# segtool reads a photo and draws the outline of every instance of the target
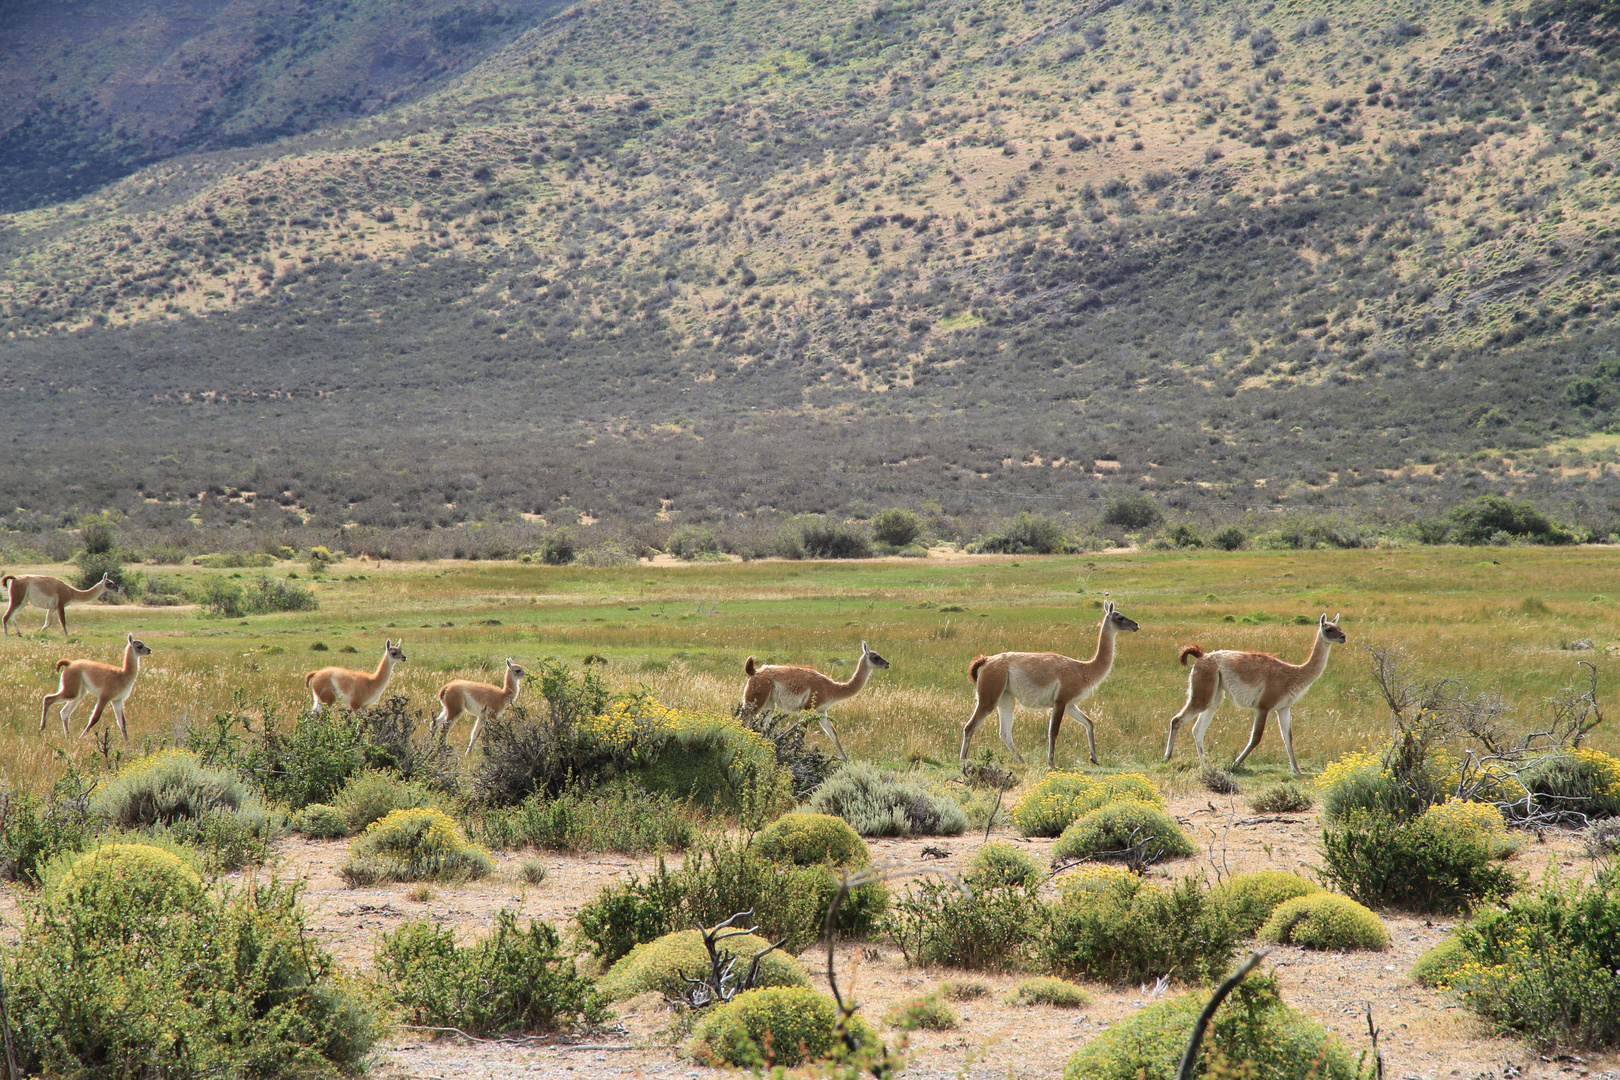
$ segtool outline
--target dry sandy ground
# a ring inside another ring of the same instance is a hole
[[[1369,1002],[1378,1023],[1389,1078],[1481,1078],[1599,1076],[1620,1080],[1620,1055],[1547,1060],[1522,1043],[1491,1037],[1481,1024],[1441,995],[1415,985],[1405,975],[1413,960],[1451,931],[1455,920],[1386,916],[1394,942],[1387,953],[1319,953],[1283,946],[1269,956],[1288,1001],[1325,1024],[1358,1050],[1366,1047],[1365,1011]],[[841,944],[837,960],[841,985],[876,1023],[894,1002],[933,990],[946,979],[984,983],[991,994],[958,1006],[963,1023],[953,1032],[917,1032],[911,1039],[909,1077],[1014,1080],[1057,1077],[1073,1052],[1097,1033],[1155,1000],[1152,987],[1094,988],[1095,1005],[1075,1011],[1009,1006],[1001,1000],[1022,978],[909,968],[888,944]],[[656,860],[615,856],[575,857],[547,854],[548,876],[539,886],[524,885],[517,871],[524,853],[502,854],[495,876],[461,886],[434,886],[427,900],[408,900],[409,886],[349,890],[336,872],[346,844],[287,839],[275,873],[307,877],[311,927],[346,966],[369,967],[375,937],[410,918],[431,918],[454,928],[463,941],[485,934],[502,906],[561,925],[605,883]],[[665,1035],[672,1016],[651,994],[622,1005],[616,1026],[568,1044],[545,1039],[474,1043],[410,1030],[400,1032],[379,1052],[373,1075],[394,1080],[412,1077],[469,1080],[526,1076],[688,1078],[724,1075],[692,1064]],[[1199,795],[1171,799],[1171,811],[1184,819],[1206,854],[1155,869],[1162,879],[1193,873],[1287,868],[1308,873],[1317,865],[1315,842],[1320,830],[1313,812],[1285,821],[1245,822],[1251,816],[1239,800]],[[963,868],[982,836],[871,841],[874,858],[885,865]],[[1550,861],[1566,874],[1585,874],[1588,864],[1569,837],[1551,837],[1528,844],[1516,867],[1536,881]],[[1044,862],[1053,841],[1023,840],[1007,834]],[[925,863],[920,850],[927,844],[948,849],[949,858]],[[802,958],[813,973],[824,968],[824,955],[812,950]],[[7,895],[0,916],[16,926],[15,898]]]

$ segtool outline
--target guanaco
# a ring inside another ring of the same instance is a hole
[[[324,705],[340,704],[352,711],[369,707],[381,698],[390,680],[394,666],[408,660],[402,649],[402,639],[396,643],[385,639],[385,648],[376,670],[370,673],[331,666],[307,673],[304,682],[313,695],[312,711],[318,711]]]
[[[1138,632],[1139,624],[1117,611],[1112,601],[1106,601],[1094,657],[1083,662],[1058,653],[1005,652],[991,656],[977,656],[970,665],[968,675],[976,684],[976,707],[963,729],[960,758],[965,763],[971,736],[991,711],[999,711],[1001,739],[1019,763],[1024,760],[1011,738],[1016,703],[1020,702],[1032,708],[1052,708],[1048,726],[1048,766],[1056,769],[1055,746],[1064,712],[1072,713],[1085,727],[1091,764],[1098,764],[1093,721],[1079,707],[1079,703],[1094,694],[1111,671],[1115,653],[1115,638],[1118,631]]]
[[[1348,640],[1338,625],[1339,616],[1330,622],[1321,614],[1311,652],[1304,665],[1291,664],[1267,653],[1223,649],[1207,653],[1196,643],[1181,647],[1178,660],[1185,666],[1189,658],[1195,661],[1189,674],[1188,697],[1182,709],[1171,718],[1164,759],[1170,761],[1177,729],[1188,717],[1196,715],[1192,736],[1201,762],[1205,759],[1204,736],[1225,692],[1237,706],[1254,710],[1254,722],[1248,743],[1232,764],[1238,767],[1261,742],[1268,716],[1275,714],[1293,774],[1300,775],[1291,738],[1291,710],[1325,670],[1332,646]]]
[[[80,589],[61,579],[46,575],[6,575],[0,579],[0,586],[8,590],[8,605],[0,624],[8,636],[15,612],[25,604],[46,609],[46,618],[41,630],[42,635],[48,629],[52,613],[56,615],[66,637],[67,631],[65,616],[66,607],[69,602],[95,600],[110,588],[116,590],[109,573],[104,573],[101,579],[88,589]]]
[[[128,738],[124,706],[138,677],[141,658],[150,655],[152,650],[130,632],[127,641],[122,668],[87,659],[57,661],[56,670],[61,673],[58,691],[43,697],[40,732],[46,728],[49,708],[62,702],[61,717],[64,736],[68,736],[71,715],[84,697],[93,693],[98,700],[80,738],[96,726],[108,704],[112,707],[118,725],[126,743]]]
[[[443,710],[432,722],[429,735],[445,738],[456,720],[464,713],[472,713],[475,718],[466,753],[470,755],[483,721],[496,719],[516,700],[526,673],[511,657],[507,657],[504,684],[500,687],[472,680],[454,680],[443,686],[437,694]]]
[[[842,759],[849,760],[830,721],[827,710],[832,705],[855,696],[864,688],[873,669],[890,669],[889,661],[869,649],[866,641],[861,641],[861,657],[851,678],[841,683],[806,665],[757,665],[755,657],[749,656],[745,662],[744,715],[755,715],[768,709],[790,713],[802,711],[819,711],[818,722]]]

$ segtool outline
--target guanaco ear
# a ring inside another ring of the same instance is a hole
[[[133,645],[134,639],[133,633],[127,633],[127,642]]]
[[[1104,607],[1105,616],[1111,615],[1115,609],[1114,603],[1110,600],[1105,602]]]
[[[1336,626],[1338,625],[1342,613],[1336,613],[1332,623]]]
[[[873,650],[866,648],[866,642],[862,641],[861,644],[861,650],[862,654],[868,653]]]

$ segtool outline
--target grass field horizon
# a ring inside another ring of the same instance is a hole
[[[71,641],[37,632],[44,613],[29,607],[16,616],[27,636],[0,645],[0,765],[9,783],[34,787],[62,769],[58,747],[81,760],[100,755],[92,740],[77,737],[91,707],[82,704],[65,741],[54,709],[45,733],[38,733],[40,699],[57,685],[53,664],[62,657],[119,661],[125,632],[133,631],[154,649],[128,704],[131,749],[172,736],[181,722],[204,723],[236,698],[271,704],[285,724],[309,706],[303,673],[330,664],[370,669],[385,638],[403,638],[408,657],[389,688],[427,716],[437,711],[436,688],[455,676],[498,680],[502,656],[511,655],[532,669],[549,656],[577,666],[591,656],[615,691],[645,687],[674,706],[728,713],[740,699],[744,661],[808,663],[840,679],[851,674],[863,638],[893,664],[832,716],[851,756],[898,764],[915,759],[951,763],[974,696],[965,671],[974,655],[1012,649],[1091,656],[1104,597],[1142,625],[1139,634],[1121,635],[1111,678],[1090,702],[1103,768],[1158,768],[1168,719],[1185,699],[1186,673],[1175,661],[1179,645],[1262,650],[1299,663],[1310,649],[1317,615],[1341,613],[1349,642],[1335,649],[1326,673],[1295,710],[1295,748],[1306,771],[1378,741],[1387,730],[1387,711],[1368,672],[1366,645],[1403,648],[1415,673],[1449,676],[1507,701],[1511,725],[1525,728],[1588,659],[1602,671],[1615,652],[1612,553],[1591,547],[1207,553],[1148,553],[844,562],[754,562],[592,569],[506,562],[342,563],[313,583],[321,610],[231,620],[188,609],[92,603],[70,607]],[[1247,736],[1250,715],[1226,704],[1207,740],[1212,762],[1225,767]],[[1044,767],[1045,716],[1020,708],[1014,737],[1033,770]],[[1058,765],[1075,767],[1085,760],[1084,732],[1070,723],[1059,740]],[[1286,767],[1274,724],[1249,764],[1265,773]],[[306,568],[284,563],[265,572],[157,568],[151,575],[283,576]],[[1008,757],[988,722],[971,749]],[[1599,749],[1620,750],[1620,735],[1604,724],[1589,739]],[[1189,739],[1182,739],[1171,772],[1197,760]]]

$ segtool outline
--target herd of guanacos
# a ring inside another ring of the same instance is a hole
[[[1068,713],[1085,726],[1090,762],[1098,765],[1094,723],[1078,706],[1097,691],[1113,667],[1117,632],[1136,632],[1140,626],[1106,601],[1094,656],[1084,661],[1051,652],[1006,652],[974,658],[967,672],[976,685],[976,707],[963,729],[959,759],[965,762],[971,736],[993,710],[999,713],[1001,739],[1018,762],[1024,761],[1011,736],[1015,705],[1051,710],[1047,734],[1049,767],[1056,768],[1055,750],[1061,721]],[[1194,717],[1193,738],[1201,763],[1205,758],[1204,735],[1224,696],[1255,713],[1248,743],[1232,764],[1237,767],[1258,747],[1269,717],[1275,716],[1293,773],[1300,774],[1292,742],[1291,710],[1325,669],[1332,646],[1346,641],[1337,616],[1319,618],[1311,653],[1303,664],[1291,664],[1267,653],[1233,650],[1205,651],[1194,643],[1180,648],[1181,665],[1192,659],[1186,704],[1171,720],[1164,758],[1170,760],[1177,731],[1186,718]],[[860,659],[851,678],[839,682],[806,665],[759,665],[752,655],[745,662],[744,711],[819,712],[818,722],[842,758],[848,760],[827,713],[831,706],[859,694],[873,670],[889,669],[890,663],[862,642]],[[60,705],[64,736],[77,704],[94,695],[95,707],[80,737],[94,728],[109,705],[127,742],[124,707],[139,673],[140,660],[152,650],[130,633],[121,667],[86,659],[57,661],[61,685],[42,700],[40,731],[44,731],[52,705]],[[526,672],[508,656],[502,686],[462,679],[447,682],[437,694],[442,709],[432,722],[429,736],[444,739],[459,717],[471,714],[474,723],[466,752],[470,753],[483,723],[501,715],[516,699]],[[335,704],[355,711],[380,701],[396,665],[407,660],[400,641],[385,640],[383,656],[373,672],[331,666],[307,673],[304,679],[315,711]],[[5,575],[0,583],[8,592],[8,607],[0,623],[8,636],[14,614],[24,603],[47,609],[45,631],[54,612],[66,634],[66,606],[71,601],[93,599],[113,585],[107,576],[90,589],[78,589],[56,577]]]

